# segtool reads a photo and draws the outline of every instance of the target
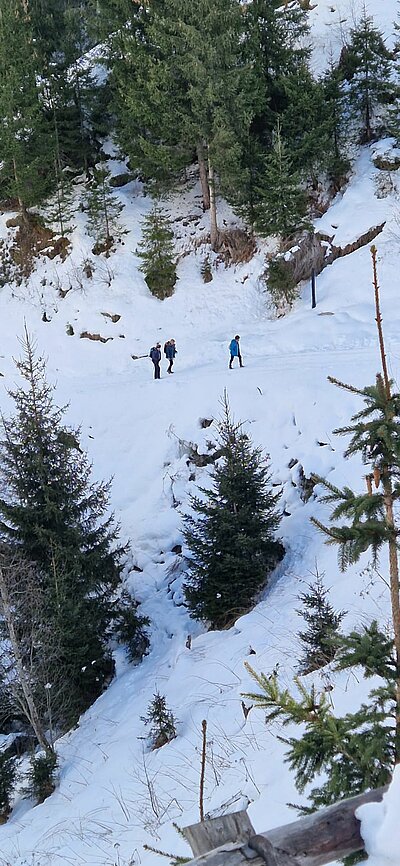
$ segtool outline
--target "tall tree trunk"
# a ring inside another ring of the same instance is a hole
[[[206,211],[210,209],[210,190],[208,181],[206,161],[205,156],[203,143],[199,142],[196,149],[197,153],[200,181],[202,193],[203,205],[203,210]]]
[[[393,494],[391,480],[387,468],[382,479],[384,494],[384,501],[387,525],[393,532],[393,536],[389,541],[389,565],[390,587],[391,607],[397,672],[395,689],[396,693],[396,716],[395,739],[395,751],[396,763],[400,761],[400,605],[398,552],[397,549],[393,508]]]
[[[14,178],[16,186],[17,192],[17,198],[22,219],[24,223],[28,224],[29,221],[28,214],[26,207],[20,195],[19,188],[19,177],[15,158],[13,156],[13,168]]]
[[[393,475],[393,467],[387,465],[382,468],[382,482],[384,493],[384,504],[386,516],[386,522],[391,532],[389,543],[389,569],[391,606],[396,662],[396,712],[395,745],[396,762],[400,761],[400,597],[399,574],[398,553],[396,540],[397,534],[394,516],[392,479]],[[387,400],[391,400],[391,385],[388,372],[380,307],[380,298],[377,271],[377,250],[374,244],[371,248],[371,253],[373,268],[373,280],[375,303],[376,319],[384,387]]]
[[[53,750],[45,734],[37,709],[29,680],[24,665],[19,642],[17,635],[13,616],[11,600],[8,593],[7,582],[3,570],[0,565],[0,596],[2,612],[11,646],[14,659],[15,671],[18,678],[18,683],[22,691],[26,705],[26,713],[28,720],[32,727],[36,736],[38,743],[43,747],[47,754],[52,753]]]
[[[208,162],[208,173],[210,196],[210,228],[211,246],[214,251],[218,251],[219,247],[219,241],[220,237],[217,222],[216,204],[214,171],[209,155]]]

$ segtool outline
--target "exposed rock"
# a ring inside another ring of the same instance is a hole
[[[117,323],[121,318],[121,315],[117,314],[111,314],[107,312],[102,312],[102,315],[107,318],[111,320],[113,323]]]
[[[109,185],[114,188],[118,188],[124,186],[134,180],[134,176],[128,172],[124,172],[110,177],[109,181]]]
[[[80,338],[86,338],[93,341],[98,341],[102,343],[105,343],[113,339],[112,337],[108,337],[106,338],[102,336],[99,334],[94,334],[86,331],[82,331],[80,335]]]
[[[373,163],[378,170],[387,171],[397,171],[400,167],[400,153],[396,152],[391,153],[387,152],[388,153],[374,155],[373,159]]]

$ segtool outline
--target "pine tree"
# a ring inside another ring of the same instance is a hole
[[[301,190],[298,175],[294,172],[281,135],[281,128],[279,122],[275,132],[273,148],[270,154],[266,156],[264,163],[264,173],[256,193],[258,199],[254,209],[254,228],[262,235],[281,234],[286,237],[305,225],[304,217],[306,209],[305,193]]]
[[[374,134],[373,123],[374,115],[377,109],[391,100],[393,95],[393,88],[390,82],[390,55],[385,45],[382,33],[374,26],[373,19],[369,16],[364,8],[359,24],[351,30],[349,43],[342,68],[343,73],[348,81],[349,95],[351,105],[355,106],[356,112],[362,117],[363,129],[362,137],[363,141],[370,141]]]
[[[1,154],[0,183],[1,195],[16,199],[23,219],[27,220],[27,208],[37,204],[48,195],[54,185],[51,132],[40,100],[39,77],[40,69],[34,43],[32,29],[25,3],[21,0],[10,3],[6,0],[0,0],[0,114],[2,121],[0,128],[0,150]]]
[[[195,517],[187,515],[185,519],[185,539],[191,555],[190,569],[184,589],[188,607],[194,618],[208,622],[212,628],[222,628],[232,624],[235,619],[250,608],[257,592],[266,585],[269,575],[285,554],[283,545],[273,537],[281,519],[276,509],[279,495],[272,492],[270,485],[269,463],[259,448],[254,446],[240,425],[232,420],[226,394],[223,400],[223,416],[218,428],[219,442],[223,456],[213,470],[211,489],[200,488],[202,497],[192,497],[191,504]]]
[[[151,742],[151,746],[153,750],[160,748],[172,740],[176,737],[176,721],[172,712],[168,709],[165,696],[160,695],[157,691],[153,697],[153,699],[148,708],[148,713],[146,717],[142,717],[142,721],[147,725],[152,725],[149,734]]]
[[[151,211],[144,219],[142,227],[142,241],[138,244],[137,254],[142,261],[140,268],[150,291],[161,300],[172,295],[177,278],[173,239],[174,235],[170,222],[165,214],[156,202]]]
[[[311,810],[331,805],[344,798],[387,784],[390,780],[396,760],[395,738],[393,728],[396,711],[396,666],[393,641],[378,629],[375,621],[370,626],[341,639],[337,667],[344,670],[361,665],[366,677],[380,678],[380,682],[371,692],[367,703],[362,704],[356,712],[340,717],[335,716],[327,692],[318,693],[315,685],[308,691],[299,679],[294,679],[298,694],[293,696],[287,688],[281,689],[276,675],[257,674],[246,662],[245,666],[260,688],[260,692],[243,695],[260,708],[266,710],[266,722],[278,721],[285,727],[293,724],[302,725],[301,737],[291,736],[285,739],[288,749],[286,761],[295,773],[296,788],[301,794],[321,773],[326,779],[321,786],[310,789]]]
[[[0,503],[0,531],[1,539],[38,567],[42,589],[46,596],[47,616],[59,645],[57,662],[52,667],[50,682],[55,688],[54,714],[61,724],[76,720],[78,714],[98,696],[106,679],[112,671],[112,663],[107,645],[107,636],[113,616],[111,597],[119,581],[122,548],[116,544],[118,530],[111,516],[107,516],[110,483],[91,483],[91,467],[79,444],[79,432],[63,425],[64,409],[60,409],[53,403],[53,389],[46,381],[43,360],[35,354],[27,334],[23,343],[24,358],[16,364],[27,386],[10,393],[16,408],[15,416],[3,420],[3,439],[0,443],[0,473],[2,488]]]
[[[333,660],[336,654],[338,646],[338,634],[340,625],[346,611],[336,612],[327,599],[329,591],[324,585],[322,577],[317,569],[314,582],[309,585],[308,591],[299,595],[299,600],[302,604],[302,608],[298,612],[308,625],[306,631],[299,632],[299,636],[303,649],[299,672],[303,675],[307,674],[324,666]]]
[[[105,169],[95,169],[93,181],[87,191],[85,198],[88,217],[87,222],[87,232],[96,239],[93,253],[107,252],[122,234],[122,228],[118,220],[123,207],[114,194],[109,182],[110,172]]]
[[[285,90],[285,82],[288,77],[296,75],[307,63],[311,52],[307,46],[309,25],[307,13],[296,4],[282,4],[280,0],[253,0],[245,7],[246,23],[246,46],[247,54],[256,71],[255,82],[258,89],[258,96],[255,116],[252,122],[252,132],[264,147],[270,147],[277,122],[287,106],[287,98]]]
[[[4,751],[0,753],[0,825],[6,821],[11,809],[11,798],[16,780],[17,774],[16,761],[15,757],[12,756]]]
[[[42,803],[54,792],[56,785],[56,776],[58,761],[56,753],[49,754],[38,754],[33,756],[28,777],[28,783],[25,790],[26,795],[34,798],[38,803]]]

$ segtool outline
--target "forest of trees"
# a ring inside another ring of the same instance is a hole
[[[88,197],[93,233],[109,246],[112,235],[105,203],[104,170],[95,167],[105,157],[100,148],[105,135],[112,132],[131,169],[154,196],[167,193],[191,166],[197,165],[204,209],[210,213],[210,245],[216,251],[220,243],[217,198],[221,193],[245,220],[250,231],[288,235],[304,224],[309,191],[322,182],[334,191],[341,185],[349,165],[347,138],[369,141],[385,127],[397,133],[396,52],[388,52],[383,37],[365,11],[345,35],[341,57],[319,77],[313,75],[310,62],[311,44],[306,4],[283,4],[278,0],[255,0],[243,6],[239,0],[158,0],[143,5],[125,0],[16,0],[12,3],[0,0],[0,104],[1,198],[15,202],[24,221],[32,208],[54,200],[58,230],[63,234],[69,219],[68,205],[71,180],[83,174],[90,183]],[[98,45],[96,62],[84,58],[93,46]],[[108,76],[98,74],[99,63],[108,69]],[[114,210],[108,197],[108,211]]]

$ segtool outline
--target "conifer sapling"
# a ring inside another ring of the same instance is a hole
[[[149,733],[151,744],[153,750],[160,748],[171,741],[176,737],[176,721],[172,713],[168,708],[166,702],[166,698],[157,691],[148,707],[147,716],[141,718],[146,725],[151,725]]]

